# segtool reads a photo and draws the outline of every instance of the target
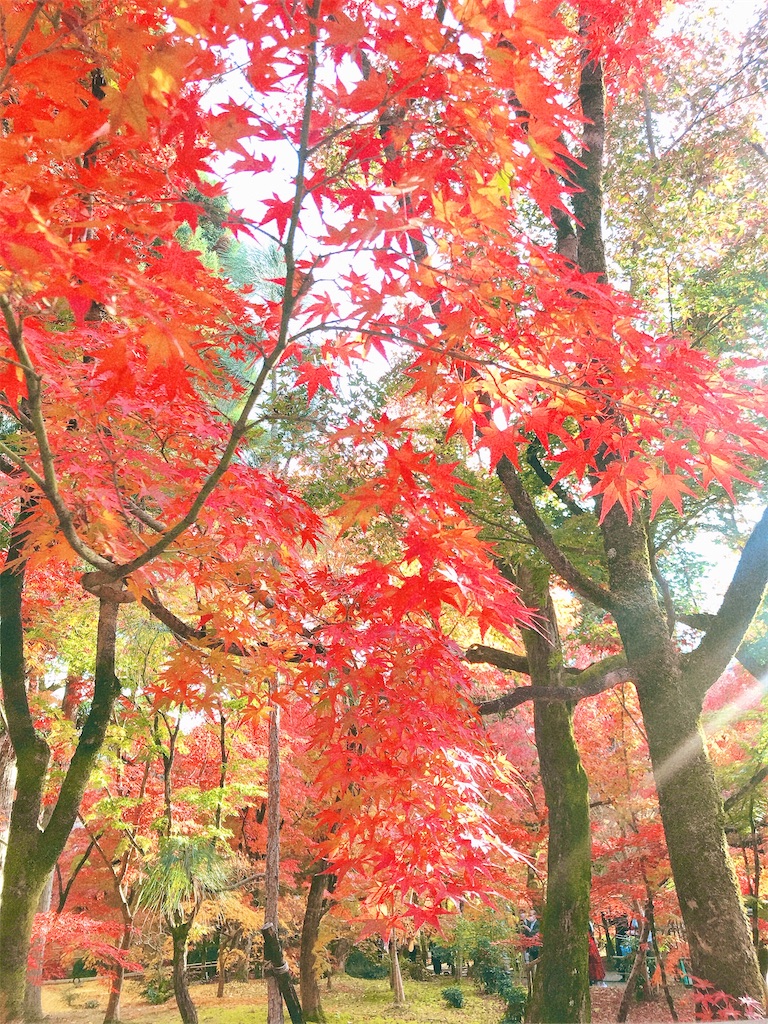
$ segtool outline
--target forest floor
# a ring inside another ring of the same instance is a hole
[[[329,1024],[499,1024],[504,1006],[497,998],[478,994],[470,980],[461,982],[465,1001],[461,1009],[450,1008],[441,996],[442,989],[456,984],[455,979],[447,977],[423,983],[405,981],[407,1006],[398,1010],[392,1006],[391,994],[386,981],[363,981],[343,976],[334,979],[333,988],[323,994],[323,1003]],[[228,983],[223,1000],[216,999],[216,984],[193,984],[190,991],[199,1010],[200,1024],[266,1024],[266,987],[264,982]],[[107,999],[106,981],[96,979],[75,983],[46,984],[43,995],[43,1008],[51,1024],[101,1024]],[[150,1005],[141,993],[142,983],[130,980],[126,984],[122,1004],[123,1024],[179,1024],[180,1018],[173,999],[161,1005]],[[616,1020],[625,985],[615,983],[591,989],[593,1024],[611,1024]],[[632,1002],[628,1024],[664,1024],[672,1020],[662,994],[652,1003]],[[694,1021],[692,998],[680,985],[675,984],[672,992],[680,1022]]]

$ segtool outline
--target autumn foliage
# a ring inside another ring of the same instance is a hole
[[[292,799],[313,819],[312,853],[332,864],[338,902],[356,900],[360,919],[436,925],[450,900],[513,893],[508,866],[539,852],[519,841],[532,789],[481,728],[464,648],[452,635],[457,619],[470,642],[489,634],[509,642],[520,625],[538,628],[470,513],[466,467],[520,466],[520,451],[536,439],[555,477],[604,519],[612,509],[655,515],[665,502],[676,510],[714,483],[730,494],[768,452],[765,390],[748,358],[719,359],[683,334],[659,334],[634,299],[577,263],[553,237],[583,184],[576,152],[592,126],[577,110],[582,68],[604,65],[609,99],[640,87],[660,45],[652,36],[662,5],[654,0],[443,4],[325,0],[296,5],[178,0],[157,4],[17,0],[2,10],[0,85],[0,457],[2,526],[14,545],[5,578],[25,573],[24,622],[42,670],[27,674],[41,690],[54,654],[39,617],[60,602],[92,605],[90,595],[141,607],[167,630],[163,659],[135,689],[154,714],[212,715],[230,700],[241,730],[257,737],[269,698],[283,706],[299,763]],[[303,466],[270,460],[256,440],[278,387],[305,409],[332,395],[343,406],[350,373],[359,368],[378,376],[387,363],[397,367],[400,400],[373,417],[337,414],[322,427],[338,466],[355,465],[336,502],[314,508],[300,493]],[[275,276],[238,289],[195,244],[199,224],[215,225],[223,249],[239,241],[274,255]],[[662,885],[665,850],[639,810],[622,837],[626,858],[647,840],[643,867]],[[54,750],[57,770],[44,800],[52,806],[66,789],[67,764],[81,748],[71,731]],[[47,729],[49,710],[34,701],[28,731]],[[131,715],[129,695],[113,693],[117,715]],[[461,459],[444,457],[448,441],[461,446]]]

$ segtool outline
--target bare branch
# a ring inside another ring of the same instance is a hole
[[[468,662],[474,664],[490,664],[502,670],[530,674],[527,656],[515,654],[483,645],[472,645],[466,652],[465,657]]]
[[[633,681],[633,676],[625,661],[624,655],[611,656],[576,673],[574,685],[560,686],[521,686],[495,699],[478,703],[477,708],[481,715],[500,714],[531,700],[548,703],[555,702],[564,702],[575,703],[585,698],[594,696],[621,684]]]
[[[503,455],[497,466],[497,474],[512,502],[516,511],[528,530],[534,543],[555,572],[559,576],[576,592],[600,608],[610,611],[616,607],[616,600],[608,590],[580,572],[563,553],[539,515],[528,493],[509,459]]]

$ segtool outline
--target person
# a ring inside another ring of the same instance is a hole
[[[531,940],[535,939],[540,934],[540,926],[537,913],[534,910],[521,920],[521,931],[524,938],[524,957],[527,963],[537,959],[541,949],[540,945],[534,944]]]
[[[627,956],[631,951],[631,944],[629,939],[630,931],[630,924],[627,915],[622,915],[615,920],[616,930],[616,950],[617,956],[622,957]]]
[[[594,930],[591,920],[589,923],[588,946],[588,968],[589,984],[604,984],[606,975],[601,955],[594,934]]]

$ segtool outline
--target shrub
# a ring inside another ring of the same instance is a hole
[[[473,953],[473,962],[472,975],[486,994],[500,994],[499,989],[510,976],[509,958],[497,946],[486,939],[480,939]]]
[[[409,961],[404,965],[404,969],[410,979],[416,981],[424,981],[427,976],[420,959],[413,961]]]
[[[519,1024],[524,1020],[527,1001],[527,992],[526,988],[516,984],[509,978],[507,982],[498,993],[507,1003],[506,1009],[501,1024]]]
[[[451,1006],[454,1008],[462,1008],[464,1004],[464,994],[461,988],[457,986],[452,986],[442,989],[442,998]]]
[[[365,941],[352,949],[346,959],[345,970],[349,976],[366,980],[374,980],[386,978],[389,973],[389,958],[382,955],[380,948],[374,942]]]
[[[159,1005],[168,1001],[173,996],[173,988],[172,981],[159,973],[151,975],[147,980],[147,983],[142,991],[144,997],[151,1005]]]

